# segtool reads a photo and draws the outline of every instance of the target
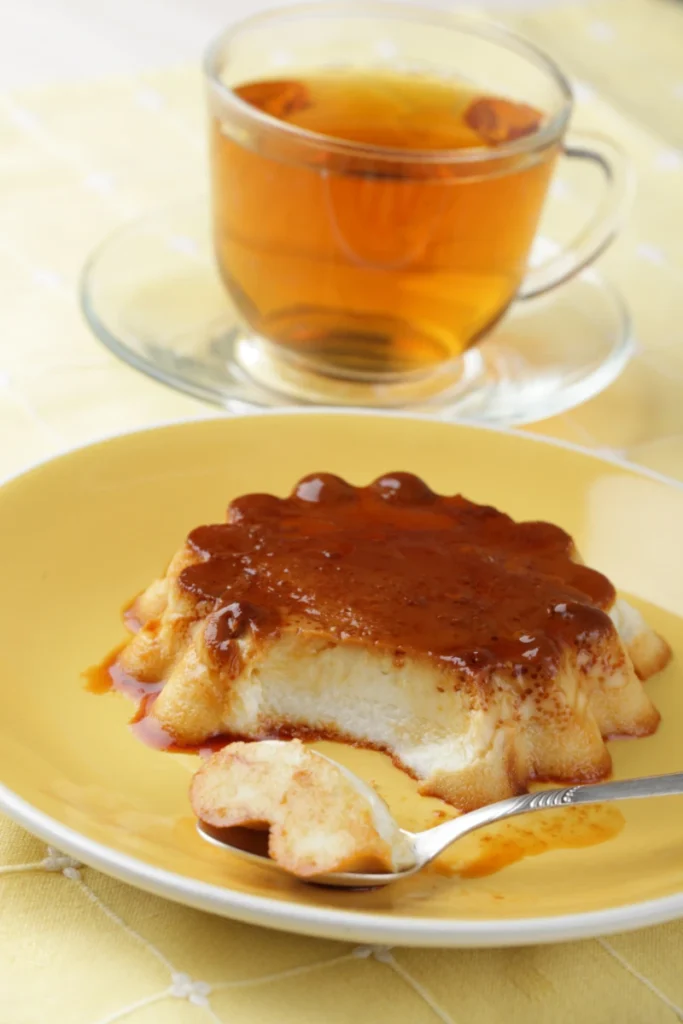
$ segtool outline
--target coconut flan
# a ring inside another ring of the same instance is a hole
[[[416,475],[394,471],[361,488],[325,472],[302,478],[287,498],[250,493],[229,505],[226,521],[193,529],[165,572],[136,600],[131,617],[139,628],[118,656],[115,669],[155,693],[146,714],[171,745],[196,746],[218,737],[243,740],[328,738],[383,750],[419,781],[420,789],[465,811],[525,790],[532,780],[591,781],[608,775],[611,765],[606,738],[644,735],[654,732],[660,718],[641,681],[665,666],[671,651],[634,608],[618,598],[610,580],[581,562],[571,537],[559,527],[545,522],[516,522],[505,513],[462,497],[437,495]]]

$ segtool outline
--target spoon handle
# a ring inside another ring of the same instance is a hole
[[[683,772],[664,775],[539,791],[511,798],[480,808],[414,836],[413,844],[420,866],[427,863],[462,836],[479,828],[519,815],[555,807],[592,804],[628,799],[675,795],[683,795]]]

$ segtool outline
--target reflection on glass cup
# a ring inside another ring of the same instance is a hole
[[[628,188],[628,172],[620,153],[604,138],[564,141],[573,100],[566,79],[550,59],[506,30],[472,17],[391,4],[326,3],[287,8],[252,18],[229,30],[210,47],[206,61],[210,115],[215,249],[221,275],[250,337],[272,360],[314,376],[383,385],[450,379],[461,355],[496,323],[514,299],[545,292],[578,271],[613,237]],[[557,158],[561,155],[595,162],[605,173],[608,185],[598,212],[573,245],[539,268],[528,271],[529,254]]]

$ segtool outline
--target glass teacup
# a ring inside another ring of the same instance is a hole
[[[549,58],[513,34],[479,18],[398,4],[321,3],[282,9],[241,22],[212,44],[205,59],[210,111],[215,251],[221,276],[237,308],[245,333],[237,349],[240,362],[251,374],[275,388],[318,399],[398,404],[452,387],[463,376],[464,354],[502,317],[514,299],[548,291],[584,267],[613,238],[628,188],[628,173],[619,151],[603,138],[564,141],[573,101],[566,78]],[[597,162],[609,183],[597,214],[575,242],[543,266],[528,270],[529,256],[557,158],[561,155]]]

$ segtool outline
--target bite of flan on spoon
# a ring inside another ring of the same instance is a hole
[[[421,790],[467,810],[521,791],[534,779],[585,781],[604,777],[612,767],[605,738],[653,733],[660,717],[640,682],[667,664],[670,648],[616,592],[608,578],[581,563],[570,535],[545,522],[517,522],[492,507],[475,504],[460,496],[437,496],[418,476],[390,473],[364,488],[322,472],[302,479],[287,498],[252,493],[230,503],[226,522],[193,529],[161,578],[136,600],[133,613],[141,627],[119,655],[117,669],[145,684],[164,684],[148,713],[173,744],[197,745],[217,736],[245,739],[276,737],[331,738],[386,751],[420,782]]]
[[[385,803],[371,787],[345,768],[309,749],[296,739],[287,742],[271,741],[235,742],[212,754],[194,775],[190,789],[190,802],[197,817],[204,823],[219,829],[238,827],[268,830],[268,849],[270,857],[291,873],[304,877],[342,871],[380,873],[406,870],[415,864],[415,856]]]

